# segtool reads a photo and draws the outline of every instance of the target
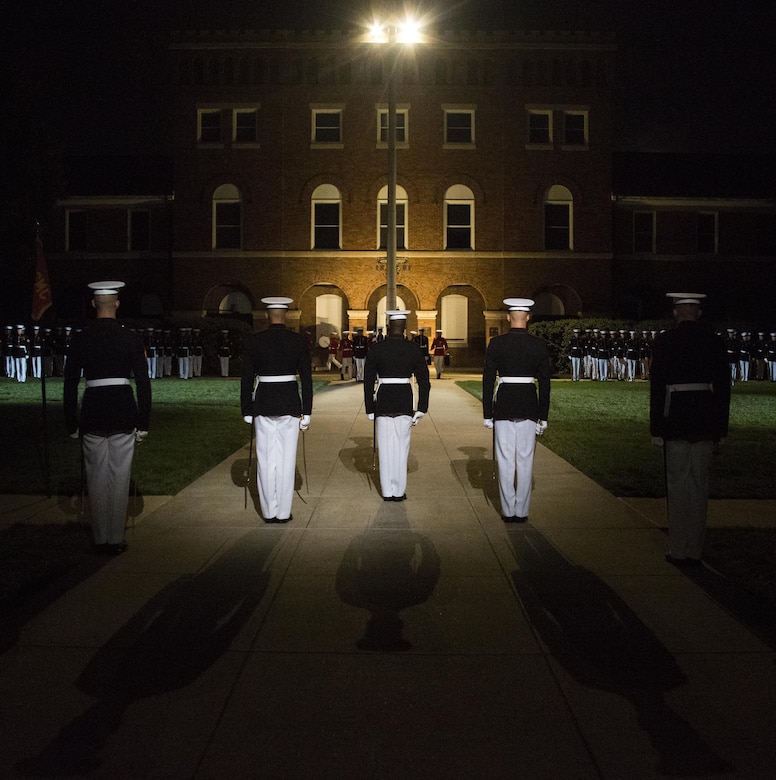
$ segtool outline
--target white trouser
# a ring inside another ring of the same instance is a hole
[[[379,452],[379,468],[382,497],[401,497],[406,493],[407,471],[407,466],[410,444],[411,418],[408,414],[395,417],[377,416],[376,421],[377,444]]]
[[[709,482],[709,472],[714,444],[710,441],[690,442],[683,440],[667,440],[665,444],[667,505],[669,532],[669,553],[677,559],[688,558],[701,559],[706,525]]]
[[[36,378],[41,378],[42,370],[42,358],[39,356],[33,356],[30,360],[32,365],[33,377]]]
[[[15,361],[14,357],[10,356],[6,356],[5,362],[6,370],[6,376],[10,378],[15,378]]]
[[[18,382],[26,382],[27,372],[27,357],[19,358],[18,356],[15,360],[15,370],[16,378]]]
[[[221,377],[229,377],[229,365],[230,357],[219,357],[221,373]]]
[[[152,379],[156,378],[157,363],[157,359],[154,355],[153,357],[146,357],[149,378]]]
[[[749,380],[749,374],[750,362],[747,360],[739,360],[739,370],[741,381],[746,382]]]
[[[179,379],[190,379],[190,367],[191,369],[190,357],[178,357]]]
[[[571,356],[570,360],[572,372],[572,381],[579,381],[580,377],[580,372],[581,358]]]
[[[433,359],[436,376],[436,378],[440,378],[442,374],[444,367],[444,356],[434,355]]]
[[[191,375],[195,377],[200,377],[202,373],[202,355],[195,355],[190,358],[191,362]]]
[[[287,415],[273,417],[261,416],[255,417],[257,472],[257,482],[260,506],[264,519],[289,519],[291,512],[295,481],[297,445],[299,433],[299,418]]]
[[[135,441],[133,433],[121,433],[106,437],[90,434],[83,435],[83,448],[94,544],[118,544],[123,540],[125,527]]]
[[[363,381],[364,379],[365,358],[355,358],[356,368],[356,375],[357,381]]]
[[[353,364],[353,357],[343,357],[342,362],[341,370],[341,374],[348,379],[353,379],[354,375]]]
[[[532,420],[513,421],[509,420],[496,420],[494,425],[499,489],[503,517],[528,517],[531,493],[532,472],[536,435],[536,422]]]
[[[342,364],[338,361],[333,353],[329,353],[327,360],[327,370],[331,370],[331,366],[334,365],[339,369],[342,369]]]
[[[768,368],[768,372],[770,381],[776,381],[776,361],[771,361],[767,361]]]

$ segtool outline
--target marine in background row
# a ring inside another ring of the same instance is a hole
[[[606,381],[613,379],[620,381],[633,381],[638,378],[645,380],[649,378],[649,366],[652,347],[657,331],[642,331],[640,336],[633,330],[609,330],[594,328],[583,331],[575,328],[569,341],[568,352],[572,381],[579,381],[584,378],[594,381]]]
[[[763,330],[755,334],[745,331],[739,333],[733,328],[727,328],[724,334],[718,333],[723,339],[727,356],[731,386],[737,381],[746,382],[753,378],[759,381],[776,381],[776,331],[766,334]]]

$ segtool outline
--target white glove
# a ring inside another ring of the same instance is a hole
[[[536,424],[536,436],[542,436],[545,431],[546,431],[547,427],[547,421],[539,420]]]
[[[309,428],[311,418],[310,415],[302,415],[300,419],[300,425],[299,423],[300,430],[305,431]]]
[[[494,427],[494,419],[492,418],[486,418],[488,419],[484,419],[484,426],[488,429],[493,429]]]
[[[146,439],[148,435],[148,431],[135,430],[135,440],[137,444],[142,444]]]
[[[664,445],[664,440],[662,437],[656,436],[652,436],[651,439],[652,444],[656,446],[661,447]]]
[[[368,420],[373,421],[375,418],[375,414],[373,413],[368,413],[367,416]]]
[[[254,419],[253,416],[247,415],[243,417],[244,422],[248,424],[252,424]]]
[[[415,426],[421,419],[424,415],[424,413],[419,411],[416,411],[412,418],[412,425]]]
[[[78,439],[80,435],[80,433],[79,429],[75,429],[77,430],[73,433],[69,434],[70,438],[74,439]]]

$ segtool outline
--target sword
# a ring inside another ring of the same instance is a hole
[[[248,491],[252,462],[254,431],[254,421],[252,418],[249,444],[249,457],[245,480],[244,493],[244,509],[247,509],[248,497]]]

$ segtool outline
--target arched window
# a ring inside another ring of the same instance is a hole
[[[218,310],[220,314],[250,314],[252,311],[251,301],[246,294],[240,291],[233,291],[222,298],[219,303]]]
[[[396,196],[396,249],[407,249],[407,194],[403,187],[397,185]],[[377,212],[378,224],[378,248],[384,250],[387,246],[388,224],[388,188],[384,185],[378,194],[378,208]]]
[[[240,249],[242,245],[242,204],[239,190],[233,184],[223,184],[216,189],[212,198],[212,249]]]
[[[324,184],[319,186],[313,191],[312,200],[311,244],[313,249],[337,249],[341,247],[341,198],[339,190],[332,184]]]
[[[573,250],[573,198],[571,192],[565,187],[561,185],[553,185],[547,192],[544,205],[544,220],[545,250]]]
[[[467,186],[459,184],[449,188],[445,195],[445,249],[474,249],[474,196],[472,190]]]
[[[376,310],[376,327],[386,327],[387,296],[383,296],[378,302]],[[396,295],[396,309],[401,310],[406,310],[407,307],[403,299],[398,295]]]
[[[316,312],[316,340],[322,336],[329,336],[331,332],[336,331],[341,333],[343,320],[343,299],[339,295],[331,294],[317,295],[315,300]]]

